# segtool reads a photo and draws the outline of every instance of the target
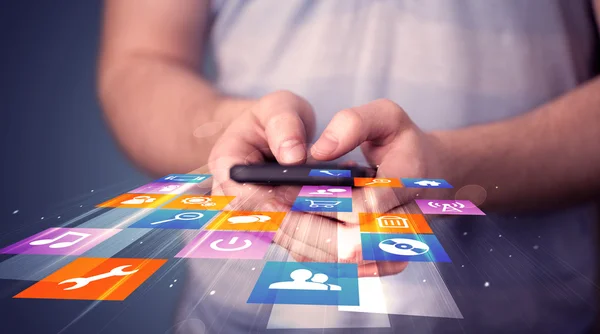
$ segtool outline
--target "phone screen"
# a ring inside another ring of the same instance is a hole
[[[368,167],[331,165],[305,165],[287,166],[276,164],[257,164],[255,165],[236,165],[231,168],[230,173],[231,180],[241,183],[268,184],[269,185],[325,185],[354,186],[354,177],[372,177],[376,174],[374,169]]]

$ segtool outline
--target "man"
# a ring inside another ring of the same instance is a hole
[[[307,158],[328,161],[343,157],[377,166],[380,177],[433,177],[446,179],[469,198],[485,198],[482,209],[500,213],[492,219],[519,253],[520,260],[510,261],[507,255],[495,262],[482,253],[476,240],[461,237],[465,228],[489,239],[490,226],[455,222],[448,224],[448,232],[460,248],[468,251],[469,270],[453,282],[452,290],[464,292],[463,319],[455,329],[435,324],[428,327],[431,331],[581,332],[590,328],[593,317],[594,272],[596,211],[586,203],[600,188],[598,144],[600,135],[600,80],[598,75],[598,31],[594,20],[600,1],[551,1],[545,0],[489,2],[476,1],[217,1],[213,3],[197,0],[143,2],[108,0],[100,72],[100,94],[109,124],[126,152],[141,168],[156,174],[186,172],[209,163],[216,183],[215,191],[244,198],[248,208],[270,207],[285,210],[289,205],[282,190],[238,185],[228,180],[228,168],[235,163],[259,162],[272,158],[284,164],[304,163]],[[322,243],[317,242],[312,249],[292,246],[306,241],[284,232],[278,241],[298,259],[313,258]],[[382,211],[392,210],[415,198],[399,198],[384,191],[371,194],[369,203]],[[469,289],[471,284],[482,284],[486,275],[496,277],[496,290]],[[351,259],[359,247],[338,239],[338,247],[349,247]],[[355,218],[341,215],[336,217],[350,226]],[[320,226],[334,227],[337,222],[319,222]],[[311,221],[311,215],[304,214],[297,219]],[[336,256],[323,251],[325,261]],[[463,280],[479,276],[477,283]],[[404,268],[393,268],[388,274],[399,272]],[[498,267],[506,272],[492,274]]]

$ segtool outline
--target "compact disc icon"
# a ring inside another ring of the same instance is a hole
[[[412,256],[426,254],[429,250],[429,246],[426,244],[417,240],[409,239],[397,238],[393,238],[384,240],[379,243],[379,248],[385,252],[396,255],[407,256]]]

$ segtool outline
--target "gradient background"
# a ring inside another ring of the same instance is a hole
[[[0,245],[8,245],[88,211],[96,204],[149,181],[129,163],[112,138],[102,117],[96,95],[96,64],[101,18],[102,0],[56,0],[48,1],[16,0],[0,2],[0,39],[2,46],[0,65],[1,156],[2,194],[0,204]],[[47,312],[49,307],[57,307],[52,301],[30,301],[21,303],[2,297],[0,301],[0,333],[57,333],[87,307],[88,302],[61,303],[62,312]],[[146,316],[144,308],[129,308],[125,311],[120,307],[101,305],[88,314],[84,320],[70,328],[66,333],[83,333],[92,328],[109,332],[116,327],[121,331],[129,327],[123,320],[132,317],[144,318],[143,324],[148,328],[128,328],[132,332],[166,332],[172,325],[172,312],[154,312],[151,318]],[[31,283],[0,280],[0,296],[14,295]],[[165,305],[174,305],[177,294],[175,288],[162,291]],[[118,312],[124,312],[123,316],[109,324],[107,320],[113,319]]]
[[[2,113],[0,126],[3,136],[1,143],[3,193],[0,214],[3,232],[26,220],[57,215],[68,208],[96,204],[85,201],[101,192],[108,196],[146,181],[146,177],[134,169],[119,150],[105,124],[97,101],[95,88],[96,66],[102,2],[85,0],[31,1],[4,1],[0,8],[1,39],[3,43],[0,65],[2,75],[0,104]],[[12,214],[14,210],[20,210],[17,220]]]
[[[134,168],[118,148],[103,120],[96,96],[96,61],[100,28],[102,0],[56,0],[48,1],[14,0],[0,3],[0,39],[2,46],[0,65],[0,129],[3,135],[1,143],[2,193],[0,204],[0,245],[8,245],[88,211],[96,204],[134,188],[151,180]],[[84,333],[93,328],[109,333],[112,328],[132,332],[167,333],[173,324],[172,313],[168,305],[174,305],[179,292],[180,285],[172,289],[147,291],[161,301],[161,305],[146,305],[132,300],[125,309],[104,304],[99,306],[82,321],[69,329],[66,333]],[[0,299],[1,320],[0,333],[56,333],[77,316],[88,305],[83,303],[61,303],[61,312],[46,312],[54,303],[47,301],[30,301],[19,303]],[[14,295],[30,284],[0,280],[0,296]],[[145,319],[134,323],[145,327],[132,327],[128,319]],[[165,312],[154,312],[158,308]]]

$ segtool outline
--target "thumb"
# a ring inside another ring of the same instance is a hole
[[[343,110],[337,113],[328,125],[321,136],[311,148],[311,153],[314,158],[318,160],[334,160],[348,153],[365,142],[371,142],[372,145],[380,146],[384,146],[391,142],[399,132],[404,129],[412,126],[412,122],[403,109],[393,102],[388,100],[383,99],[374,101],[362,106]]]
[[[282,164],[300,164],[305,162],[307,157],[307,150],[306,146],[307,140],[312,134],[312,130],[314,127],[314,115],[311,107],[309,103],[300,97],[292,93],[283,91],[270,94],[261,99],[254,110],[254,113],[264,131],[269,148],[278,162]]]

